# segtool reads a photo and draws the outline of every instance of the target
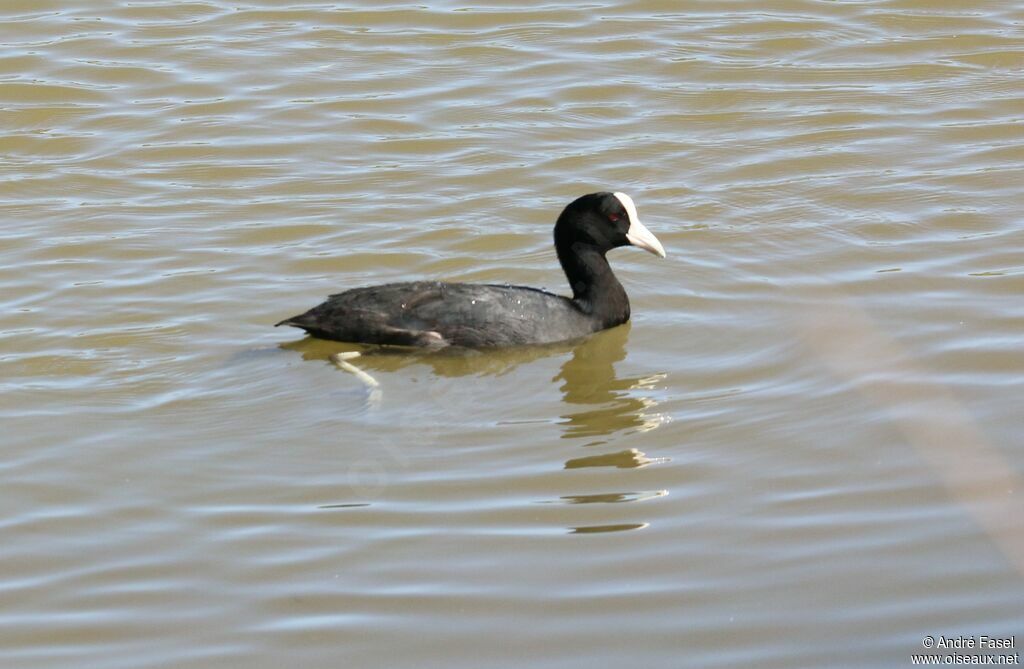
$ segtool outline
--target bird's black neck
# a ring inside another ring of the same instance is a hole
[[[602,329],[615,326],[627,321],[630,316],[630,308],[628,298],[624,289],[613,273],[604,253],[597,248],[586,245],[574,245],[574,248],[557,250],[560,263],[565,273],[573,292],[573,302],[586,314],[597,320]]]

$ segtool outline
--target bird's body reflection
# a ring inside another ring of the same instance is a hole
[[[646,431],[661,424],[662,419],[654,410],[656,403],[649,397],[635,392],[664,378],[664,373],[633,377],[620,377],[616,375],[615,364],[625,359],[630,326],[626,325],[590,338],[573,349],[571,358],[565,362],[554,380],[562,382],[561,388],[564,402],[573,408],[580,407],[563,415],[563,438],[580,438],[593,440],[591,444],[604,443],[603,437],[629,430]]]
[[[341,350],[359,350],[363,354],[357,361],[360,367],[371,372],[392,372],[414,365],[427,365],[439,377],[504,375],[523,364],[558,355],[571,354],[552,381],[561,382],[560,388],[567,411],[561,416],[562,438],[588,439],[588,445],[604,443],[610,435],[626,431],[645,431],[661,425],[662,419],[655,411],[656,403],[650,396],[636,392],[661,380],[665,375],[656,373],[643,376],[617,377],[614,365],[626,359],[626,347],[631,325],[627,323],[577,341],[541,346],[527,346],[485,350],[451,348],[428,352],[415,349],[391,347],[353,347],[313,338],[282,344],[281,348],[300,351],[305,359],[322,360]]]
[[[300,351],[305,359],[325,361],[341,352],[359,350],[363,355],[352,359],[378,379],[383,389],[382,400],[374,409],[386,410],[388,385],[399,382],[393,372],[417,365],[427,366],[436,377],[501,376],[508,374],[521,365],[553,357],[566,357],[552,381],[559,384],[564,410],[546,421],[560,426],[561,438],[579,440],[582,447],[606,445],[604,449],[592,448],[564,462],[563,470],[598,468],[608,472],[618,469],[633,469],[664,462],[665,458],[652,458],[634,447],[606,448],[617,441],[617,436],[654,429],[665,421],[656,410],[655,386],[666,375],[652,372],[642,376],[617,376],[616,365],[625,360],[630,327],[628,323],[581,340],[550,345],[481,350],[448,348],[430,352],[406,348],[351,346],[311,338],[281,345],[286,349]],[[668,494],[667,490],[631,490],[620,487],[623,482],[616,477],[615,488],[608,490],[591,490],[581,494],[577,484],[573,483],[573,494],[560,496],[555,501],[571,505],[616,504],[656,499]],[[647,522],[616,523],[566,527],[570,534],[616,532],[646,528]],[[426,408],[428,420],[436,429],[444,420]],[[435,407],[444,407],[444,399],[434,396]],[[343,381],[354,385],[359,383],[352,377]]]

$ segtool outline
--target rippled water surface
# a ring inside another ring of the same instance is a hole
[[[4,0],[0,10],[0,662],[5,667],[732,667],[909,666],[925,635],[1013,635],[1024,645],[1024,525],[1021,521],[1024,409],[1024,6],[1019,2],[628,1],[423,4]],[[328,354],[354,348],[270,326],[345,287],[416,278],[519,283],[565,290],[549,238],[555,216],[576,195],[601,189],[627,191],[670,254],[665,261],[629,248],[612,253],[612,264],[632,297],[634,322],[577,344],[500,352],[423,355],[370,350],[361,364],[382,383],[379,395],[327,362]]]

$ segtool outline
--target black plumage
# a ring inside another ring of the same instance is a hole
[[[559,216],[554,233],[556,252],[573,292],[572,299],[532,287],[420,281],[357,288],[330,296],[328,300],[308,311],[277,323],[302,328],[313,336],[346,342],[430,347],[455,346],[476,348],[549,343],[577,338],[626,322],[631,317],[628,297],[604,257],[610,249],[631,244],[663,257],[664,250],[656,238],[639,222],[633,201],[625,194],[601,192],[582,196],[568,205]]]

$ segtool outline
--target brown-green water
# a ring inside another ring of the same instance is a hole
[[[1024,7],[1018,2],[636,1],[414,4],[3,0],[0,20],[0,666],[21,668],[270,667],[905,667],[926,635],[1014,635],[1024,645],[1024,407]],[[632,297],[633,323],[572,346],[459,355],[370,354],[361,362],[383,385],[378,398],[326,361],[341,346],[270,326],[345,287],[416,278],[517,283],[565,290],[549,237],[557,211],[576,195],[600,189],[627,191],[670,254],[665,261],[632,249],[614,252],[612,264]]]

